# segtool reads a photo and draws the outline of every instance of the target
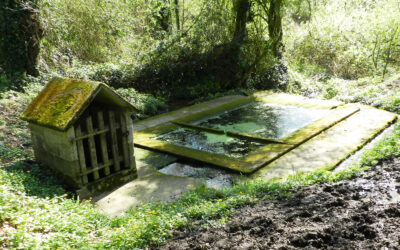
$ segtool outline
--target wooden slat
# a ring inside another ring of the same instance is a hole
[[[83,141],[81,140],[77,141],[76,140],[77,145],[78,155],[79,160],[80,168],[81,173],[85,173],[87,171],[86,167],[85,154],[84,152]],[[78,136],[78,137],[82,134],[81,127],[80,125],[76,127],[75,132],[76,136]],[[88,181],[87,175],[82,175],[82,183],[87,185]]]
[[[93,133],[86,134],[72,139],[74,140],[75,140],[75,141],[84,139],[88,138],[92,136],[103,134],[108,132],[109,130],[110,129],[106,127],[102,127],[104,128],[98,131],[94,131]]]
[[[104,165],[104,164],[94,169],[89,169],[85,171],[85,172],[80,175],[84,176],[82,175],[87,175],[94,172],[94,171],[98,171],[107,167],[109,168],[109,167],[114,165],[114,160],[110,159],[108,165]],[[119,159],[119,162],[123,161],[123,159],[121,156]]]
[[[90,136],[88,139],[89,145],[89,149],[91,160],[91,168],[96,169],[98,166],[97,158],[96,147],[95,143],[94,136]],[[90,116],[86,118],[86,123],[88,134],[92,134],[93,132],[93,130],[92,117]],[[100,179],[99,178],[99,173],[98,171],[94,171],[93,174],[94,180]]]
[[[109,111],[109,120],[110,126],[111,140],[111,144],[113,159],[118,159],[119,157],[118,144],[116,131],[115,114],[113,111]],[[114,168],[115,171],[119,171],[120,169],[120,163],[119,161],[115,161]]]
[[[85,139],[91,136],[97,135],[109,132],[110,130],[108,126],[104,126],[104,129],[98,130],[99,131],[94,130],[94,132],[89,134],[82,134],[82,135],[78,137],[78,136],[74,138],[71,138],[71,140],[75,141]],[[117,123],[115,128],[118,129],[120,128],[120,125],[118,124]]]
[[[124,114],[121,114],[120,117],[121,126],[122,134],[122,145],[124,164],[124,168],[129,169],[129,155],[128,142],[127,137],[129,136],[129,132],[128,132],[125,118]]]
[[[129,158],[129,165],[131,169],[136,169],[136,166],[134,152],[134,146],[133,129],[133,125],[131,117],[129,113],[125,113],[126,125],[127,125],[128,135],[127,140],[128,140]]]
[[[106,136],[104,133],[100,135],[100,139],[102,155],[103,165],[105,166],[104,171],[104,173],[106,176],[110,174],[109,162],[107,145]],[[105,127],[104,122],[103,112],[98,112],[97,115],[99,128],[100,130],[104,130]]]

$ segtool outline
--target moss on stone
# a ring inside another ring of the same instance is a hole
[[[172,144],[165,142],[154,140],[147,138],[139,137],[135,142],[136,145],[142,147],[146,149],[150,149],[169,153],[174,155],[183,157],[188,159],[192,159],[209,163],[213,165],[227,169],[244,173],[251,173],[252,171],[247,168],[248,164],[245,162],[239,159],[232,158],[222,155],[210,153]]]
[[[88,101],[92,95],[103,83],[85,81],[81,80],[61,78],[53,78],[45,87],[26,109],[21,116],[21,119],[44,126],[61,130],[65,130],[68,126],[70,121],[75,117],[77,113]]]
[[[184,123],[197,120],[205,117],[217,114],[236,107],[242,105],[255,101],[255,98],[251,97],[243,97],[243,98],[235,100],[231,102],[212,108],[193,114],[184,117],[176,120],[174,121],[180,123],[178,122]]]
[[[166,113],[157,115],[141,121],[135,123],[134,126],[140,130],[144,129],[149,128],[170,122],[180,121],[180,119],[189,115],[197,114],[200,112],[212,110],[213,108],[217,107],[217,109],[222,105],[227,104],[232,105],[232,102],[237,103],[235,102],[240,102],[244,99],[249,99],[245,96],[239,96],[235,95],[233,96],[228,96],[222,97],[215,99],[217,101],[209,101],[202,103],[197,104],[187,107],[186,107]],[[225,100],[230,99],[232,100]]]
[[[253,94],[253,98],[258,101],[273,103],[284,105],[290,105],[304,108],[327,109],[332,109],[344,105],[343,102],[328,100],[309,99],[302,96],[290,94],[280,93],[273,93],[269,91],[261,91]]]
[[[53,78],[30,104],[22,114],[20,118],[32,123],[59,130],[64,131],[69,127],[97,96],[100,101],[131,110],[136,111],[138,110],[124,99],[113,91],[104,83],[66,78]]]
[[[211,133],[220,134],[224,134],[226,133],[222,130],[213,128],[211,128],[199,126],[193,124],[181,122],[173,122],[173,123],[178,125],[184,127],[190,128],[202,131],[205,131]]]
[[[135,157],[136,161],[145,163],[146,164],[150,165],[158,169],[165,166],[177,161],[178,158],[175,157],[170,154],[162,153],[157,152],[140,148],[136,147],[134,151],[135,151]]]
[[[333,113],[326,116],[314,122],[291,134],[282,139],[284,141],[289,143],[298,145],[301,144],[336,124],[342,121],[360,110],[359,108],[354,106],[348,105],[341,107],[337,108]]]

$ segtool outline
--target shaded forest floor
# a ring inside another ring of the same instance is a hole
[[[254,206],[247,206],[239,209],[233,213],[229,222],[223,225],[192,229],[188,227],[175,231],[173,238],[161,249],[274,249],[307,248],[324,248],[391,249],[400,248],[400,157],[382,163],[366,172],[363,176],[349,180],[341,181],[337,183],[308,186],[294,193],[293,199],[283,200],[264,200]]]

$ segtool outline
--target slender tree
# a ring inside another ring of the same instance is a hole
[[[180,20],[179,2],[179,0],[174,0],[174,4],[175,16],[176,26],[177,30],[180,30],[181,29]]]
[[[268,17],[268,26],[269,36],[271,40],[272,48],[273,55],[277,58],[280,59],[282,58],[282,53],[283,47],[282,38],[283,34],[282,29],[282,16],[281,12],[282,6],[282,0],[271,0],[269,8],[267,13]]]

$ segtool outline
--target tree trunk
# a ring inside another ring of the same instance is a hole
[[[232,43],[236,45],[240,45],[243,41],[247,34],[246,26],[247,18],[248,20],[248,15],[250,8],[250,4],[249,0],[235,0],[234,4],[236,11],[235,29],[232,41]]]
[[[271,0],[267,15],[268,15],[268,26],[269,34],[272,44],[272,50],[273,54],[276,58],[281,59],[282,57],[282,52],[283,48],[282,37],[283,34],[282,29],[282,17],[281,12],[282,4],[282,0]]]
[[[174,6],[175,4],[174,8],[175,12],[176,25],[178,32],[181,29],[180,24],[180,20],[179,5],[179,0],[174,0]]]
[[[0,20],[0,31],[3,37],[0,40],[0,63],[8,74],[22,73],[25,72],[30,75],[38,76],[39,72],[37,68],[40,49],[40,41],[43,35],[43,31],[41,25],[37,8],[37,2],[35,1],[4,0],[0,5],[1,13],[0,17],[6,20]]]
[[[158,21],[159,23],[160,29],[166,32],[169,32],[170,30],[170,25],[171,15],[170,10],[166,7],[162,7],[159,12],[159,17]]]

